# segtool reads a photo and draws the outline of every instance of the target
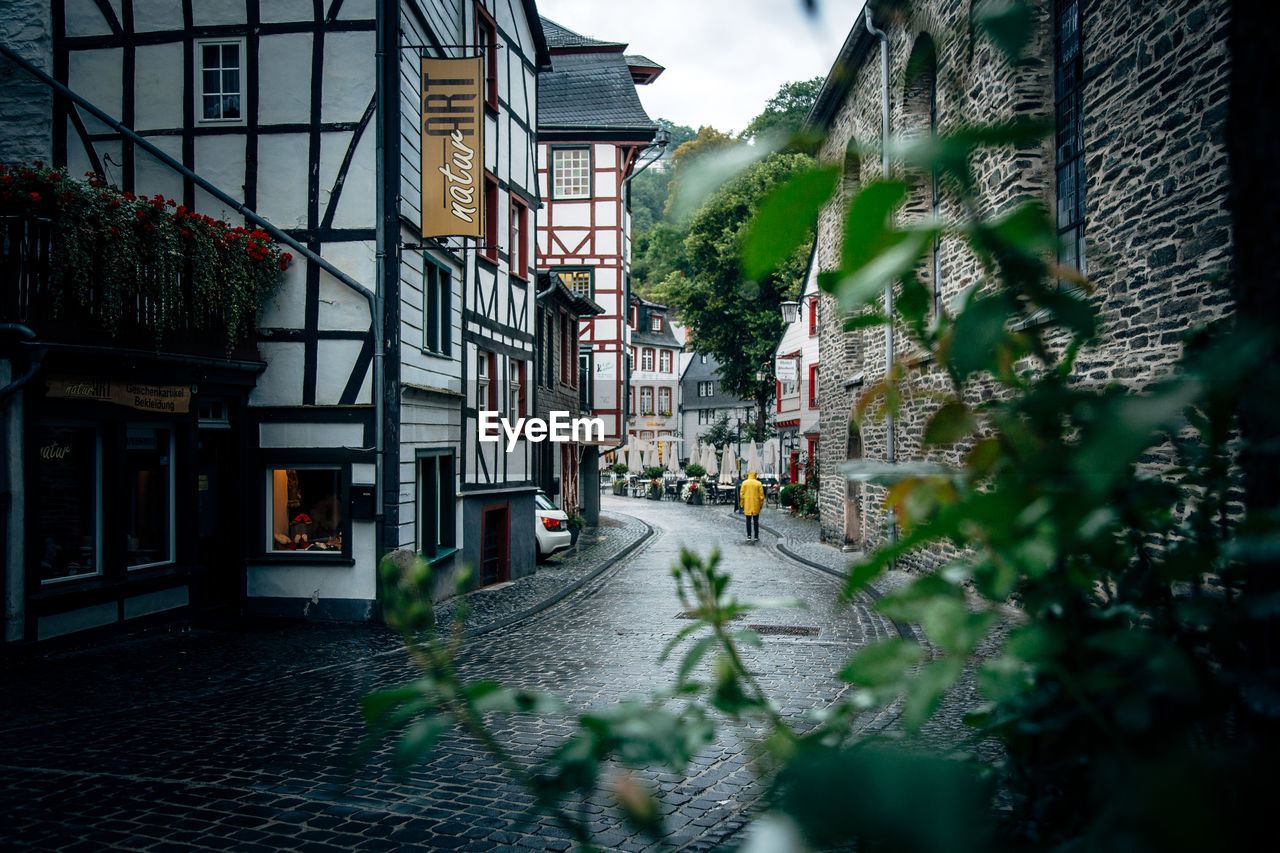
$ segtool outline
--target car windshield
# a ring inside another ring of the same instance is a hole
[[[557,508],[555,506],[547,496],[541,493],[535,494],[535,501],[537,508],[545,510],[553,510]]]

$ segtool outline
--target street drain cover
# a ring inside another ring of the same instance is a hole
[[[693,619],[698,618],[696,614],[690,611],[682,611],[674,618],[683,619]],[[732,617],[732,619],[739,619],[743,617],[740,615]]]
[[[819,635],[820,629],[816,627],[806,626],[774,625],[764,625],[754,624],[746,626],[762,635],[799,636],[806,636],[811,637]]]

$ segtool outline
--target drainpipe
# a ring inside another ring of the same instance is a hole
[[[398,511],[388,515],[386,493],[391,490],[393,503],[399,488],[399,477],[390,454],[399,454],[399,372],[397,356],[394,383],[388,385],[386,359],[387,337],[398,351],[399,331],[399,302],[400,234],[398,202],[399,148],[399,0],[379,0],[376,21],[376,112],[375,181],[377,189],[376,203],[374,325],[383,329],[380,339],[375,341],[373,391],[376,402],[375,422],[377,468],[375,494],[375,521],[378,531],[377,556],[397,548]],[[386,417],[388,405],[393,409],[391,418]]]
[[[888,178],[889,173],[889,126],[890,114],[889,85],[889,53],[886,33],[873,25],[870,7],[865,9],[865,22],[868,32],[879,40],[881,55],[882,177]],[[893,285],[892,281],[886,283],[884,295],[885,316],[888,320],[885,325],[886,381],[894,360],[894,346],[892,318],[894,308]],[[894,416],[886,413],[886,461],[893,464],[896,460]],[[896,524],[893,511],[889,510],[889,542],[896,541]]]

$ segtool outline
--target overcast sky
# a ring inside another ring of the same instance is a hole
[[[598,40],[628,43],[627,53],[642,54],[666,68],[655,82],[637,89],[650,118],[663,118],[694,128],[707,124],[723,132],[740,132],[784,83],[826,76],[861,9],[865,0],[819,0],[817,16],[807,14],[800,0],[641,0],[633,4],[611,0],[535,0],[540,14],[573,31]]]

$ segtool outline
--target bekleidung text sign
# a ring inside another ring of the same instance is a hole
[[[484,237],[483,139],[484,105],[482,94],[484,82],[482,58],[438,59],[424,57],[421,62],[422,235],[426,238],[446,236]]]

